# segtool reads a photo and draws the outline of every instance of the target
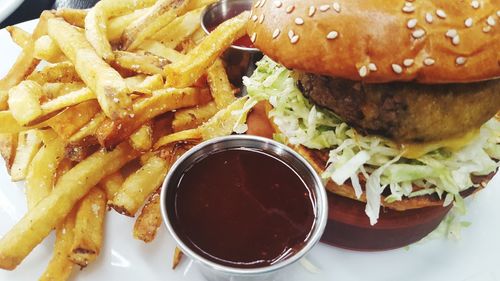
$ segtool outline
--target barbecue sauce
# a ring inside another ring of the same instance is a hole
[[[178,184],[174,196],[169,197],[175,202],[168,202],[171,223],[181,240],[191,249],[200,255],[216,263],[239,268],[257,268],[274,264],[287,258],[300,251],[312,232],[315,220],[314,195],[292,168],[277,158],[260,151],[240,148],[222,151],[211,154],[185,171]]]

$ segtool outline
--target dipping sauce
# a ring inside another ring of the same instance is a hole
[[[181,240],[196,253],[216,263],[237,268],[257,268],[274,264],[287,258],[301,250],[311,234],[315,221],[315,199],[313,193],[291,167],[273,156],[258,150],[240,148],[221,151],[210,154],[184,171],[177,185],[174,196],[166,197],[175,202],[165,202],[170,214],[170,223]]]

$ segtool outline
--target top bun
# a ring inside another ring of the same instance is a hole
[[[493,79],[500,77],[500,0],[472,0],[462,1],[440,0],[343,0],[330,1],[326,0],[260,0],[255,2],[248,28],[248,33],[255,45],[271,58],[289,68],[312,73],[372,83],[380,83],[394,81],[415,81],[421,83],[445,83],[468,82]]]

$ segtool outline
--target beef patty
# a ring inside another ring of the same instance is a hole
[[[497,113],[500,109],[500,79],[464,84],[440,84],[430,85],[407,82],[401,82],[377,84],[366,84],[354,81],[304,73],[296,73],[297,84],[307,98],[316,104],[332,111],[363,134],[376,134],[393,140],[397,142],[420,142],[435,141],[461,135],[471,130],[478,128]]]

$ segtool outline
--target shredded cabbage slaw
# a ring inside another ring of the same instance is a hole
[[[291,71],[265,57],[257,64],[257,68],[251,77],[244,77],[244,83],[247,88],[249,98],[240,114],[245,117],[247,111],[259,101],[268,100],[273,107],[269,114],[282,133],[274,136],[276,140],[294,145],[301,145],[313,149],[330,149],[327,166],[322,176],[325,180],[329,179],[340,185],[350,180],[358,199],[364,192],[359,182],[359,175],[363,175],[366,179],[365,189],[367,201],[365,211],[372,225],[377,224],[381,203],[381,194],[388,187],[392,194],[384,199],[390,203],[404,198],[436,193],[440,198],[444,198],[444,205],[454,204],[456,210],[460,213],[466,213],[463,200],[459,193],[473,185],[472,176],[488,175],[500,166],[494,159],[500,159],[500,123],[495,117],[481,127],[479,133],[471,143],[457,151],[450,151],[443,148],[432,151],[416,159],[406,159],[398,145],[389,140],[374,136],[363,136],[359,134],[331,111],[316,107],[305,98],[297,87]],[[245,121],[243,117],[236,126],[240,133]],[[413,186],[419,186],[418,190],[414,191]]]

